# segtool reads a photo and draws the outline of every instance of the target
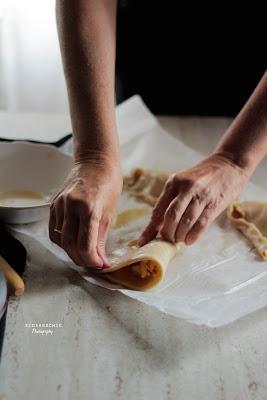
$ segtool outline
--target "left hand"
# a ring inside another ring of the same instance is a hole
[[[203,232],[211,223],[240,193],[249,179],[250,174],[232,161],[226,157],[216,154],[214,154],[209,157],[192,168],[171,175],[166,184],[153,210],[151,220],[139,239],[139,245],[144,245],[154,238],[159,234],[164,239],[173,243],[178,242],[184,242],[188,245],[193,244]]]
[[[82,161],[76,162],[67,178],[53,200],[51,206],[49,229],[50,239],[65,250],[68,255],[77,265],[85,267],[103,268],[109,264],[105,251],[105,247],[109,228],[116,209],[117,202],[121,192],[122,186],[121,170],[117,162],[113,159],[107,161],[106,158],[95,160],[91,160],[87,159]]]

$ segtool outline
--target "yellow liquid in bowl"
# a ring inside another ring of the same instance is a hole
[[[37,206],[42,205],[48,202],[48,201],[47,197],[37,192],[21,190],[15,190],[17,191],[12,191],[0,192],[0,206],[7,207],[22,207]]]

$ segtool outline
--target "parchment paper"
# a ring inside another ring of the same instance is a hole
[[[202,236],[195,245],[184,248],[173,260],[169,265],[164,281],[156,288],[147,292],[139,292],[120,288],[102,279],[87,277],[90,283],[105,287],[111,290],[120,290],[123,294],[147,304],[155,307],[163,312],[192,322],[196,324],[204,324],[211,327],[222,326],[267,305],[267,263],[259,260],[258,256],[241,234],[232,227],[223,213]],[[156,119],[144,105],[139,96],[135,96],[118,107],[117,114],[118,127],[122,149],[123,171],[125,175],[134,167],[143,167],[158,170],[176,171],[191,166],[204,157],[171,136],[160,127]],[[26,237],[39,242],[59,258],[74,267],[64,252],[55,245],[51,243],[48,237],[47,220],[38,223],[11,227],[12,231],[20,233],[20,239]],[[242,194],[241,199],[267,201],[267,194],[266,190],[250,183]],[[71,153],[73,143],[69,142],[63,147],[65,152]],[[121,199],[120,207],[134,206]],[[137,226],[145,224],[146,219],[137,221]]]

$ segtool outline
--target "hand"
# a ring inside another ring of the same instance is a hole
[[[224,156],[214,154],[190,169],[173,174],[168,180],[153,210],[151,220],[139,239],[139,244],[143,245],[150,241],[158,234],[163,238],[171,242],[184,242],[188,245],[192,244],[197,240],[200,235],[210,224],[239,194],[249,179],[249,174]]]
[[[72,260],[78,265],[86,267],[92,267],[101,268],[108,265],[108,261],[105,254],[105,245],[109,228],[116,209],[116,204],[122,189],[122,177],[119,167],[107,163],[94,160],[95,161],[82,161],[74,166],[62,187],[54,199],[51,206],[50,213],[49,231],[50,239],[64,249]]]

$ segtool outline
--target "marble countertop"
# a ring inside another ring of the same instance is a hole
[[[76,273],[57,261],[47,264],[45,250],[36,249],[37,264],[25,272],[26,294],[20,299],[12,299],[9,304],[0,373],[1,379],[0,400],[62,399],[93,400],[131,399],[160,400],[183,399],[194,400],[241,400],[245,399],[260,400],[267,398],[266,374],[267,370],[267,307],[225,327],[215,329],[199,326],[162,314],[158,311],[124,296],[89,284],[80,278]],[[161,125],[174,136],[179,132],[180,140],[204,154],[208,154],[231,121],[225,118],[194,118],[160,117]],[[58,126],[70,131],[68,116],[47,115],[33,115],[24,119],[24,132],[27,132],[27,124],[54,127],[53,118],[59,122],[54,134],[58,134]],[[62,327],[53,327],[53,334],[43,335],[34,332],[24,324],[33,322],[62,324]],[[252,178],[255,183],[266,185],[265,179],[267,163],[265,159]],[[12,115],[12,125],[21,125],[21,116]],[[8,115],[0,114],[0,127],[3,118],[8,119]],[[50,139],[54,135],[50,129]],[[8,128],[5,134],[9,135]]]

